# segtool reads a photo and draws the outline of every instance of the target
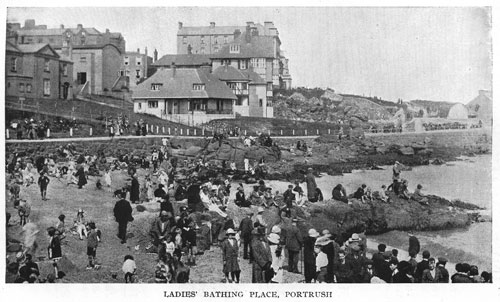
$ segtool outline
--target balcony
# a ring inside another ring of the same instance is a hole
[[[210,114],[225,115],[232,115],[233,113],[232,109],[221,110],[211,109],[207,109],[206,112],[206,114]]]
[[[233,88],[232,90],[233,94],[238,95],[248,95],[249,93],[248,94],[248,89],[241,89]]]
[[[273,97],[273,91],[271,90],[267,90],[266,95],[268,97]]]

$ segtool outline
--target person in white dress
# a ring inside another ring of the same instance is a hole
[[[274,272],[274,276],[271,280],[271,283],[283,283],[283,267],[284,257],[281,245],[280,244],[280,235],[276,233],[271,233],[268,237],[269,246],[271,251],[272,261],[271,267],[273,268]]]

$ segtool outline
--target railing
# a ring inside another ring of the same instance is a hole
[[[248,89],[241,89],[233,88],[232,90],[235,95],[247,95],[249,94]]]

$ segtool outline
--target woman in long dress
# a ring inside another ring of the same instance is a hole
[[[222,244],[221,248],[223,256],[223,273],[225,274],[226,282],[231,283],[239,283],[240,279],[240,273],[241,271],[239,265],[239,250],[238,243],[235,237],[236,233],[231,227],[226,232],[227,238]]]
[[[270,280],[271,283],[283,283],[283,266],[284,256],[282,250],[282,248],[279,243],[280,239],[279,234],[275,233],[271,233],[268,237],[269,246],[271,251],[272,261],[271,267],[273,268],[274,272],[274,277]]]

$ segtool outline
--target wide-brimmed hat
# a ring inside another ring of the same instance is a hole
[[[361,240],[358,234],[357,233],[353,233],[350,239],[349,240],[350,242],[354,242],[359,241]]]
[[[218,187],[216,185],[212,185],[211,188],[211,190],[218,190]]]
[[[24,253],[20,251],[20,253],[19,251],[16,255],[16,261],[19,262],[23,262],[25,259],[26,258]]]
[[[272,234],[269,234],[267,238],[269,242],[276,244],[279,244],[280,237],[279,235],[275,233],[270,233]]]
[[[321,235],[313,228],[309,230],[308,233],[309,236],[315,238],[319,237]]]
[[[233,234],[233,235],[237,233],[231,228],[228,228],[226,231],[226,235],[228,235]]]
[[[320,237],[316,239],[315,246],[324,246],[330,243],[332,241],[329,238],[325,237]]]
[[[257,212],[260,213],[264,212],[264,208],[260,207],[258,207]]]

